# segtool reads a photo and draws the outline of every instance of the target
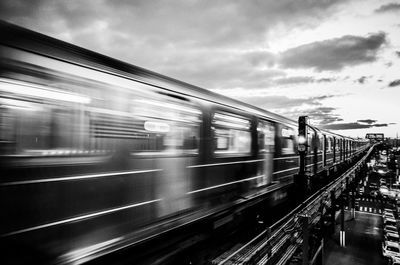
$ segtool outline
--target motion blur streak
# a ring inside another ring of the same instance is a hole
[[[29,96],[34,96],[40,98],[44,98],[54,100],[59,100],[72,102],[86,104],[90,103],[90,98],[79,95],[74,94],[56,90],[48,87],[44,87],[34,86],[31,84],[19,82],[15,82],[8,80],[4,79],[0,81],[0,90],[4,93],[11,93],[24,95]]]
[[[116,172],[99,174],[87,175],[79,176],[67,177],[57,178],[47,179],[31,180],[27,181],[11,182],[1,183],[0,185],[3,186],[12,185],[33,184],[43,183],[47,182],[64,181],[79,180],[83,180],[93,178],[110,177],[114,176],[127,175],[144,173],[148,173],[152,172],[163,171],[160,169],[155,169],[151,170],[130,171],[124,172]]]
[[[229,185],[236,184],[236,183],[248,181],[253,180],[259,178],[265,177],[264,175],[260,175],[258,176],[257,176],[249,178],[236,181],[231,182],[218,185],[202,189],[191,191],[187,193],[190,194],[191,194],[200,192],[212,189],[214,189],[222,187]]]
[[[208,223],[204,227],[217,227],[221,213],[231,213],[233,209],[248,209],[258,199],[270,206],[277,205],[286,201],[299,165],[298,147],[298,122],[209,91],[72,45],[4,22],[0,22],[0,142],[0,247],[2,251],[0,263],[37,264],[76,264],[92,260],[120,250],[125,250],[183,226],[201,222]],[[362,139],[354,139],[335,134],[308,125],[303,146],[309,150],[304,162],[311,175],[320,176],[350,161],[366,149],[369,143]],[[234,220],[233,214],[226,220]]]
[[[118,238],[110,239],[110,240],[79,249],[69,252],[61,256],[60,259],[64,262],[66,262],[74,264],[80,264],[84,262],[86,257],[89,255],[93,255],[94,252],[98,252],[104,249],[108,246],[112,245],[112,244],[122,240],[123,238],[124,237],[120,237]]]
[[[99,216],[112,213],[118,211],[125,210],[131,208],[136,207],[161,201],[163,199],[158,199],[156,200],[148,201],[131,205],[129,205],[122,207],[111,209],[106,211],[98,212],[86,215],[68,219],[56,222],[46,224],[17,231],[2,235],[1,236],[1,237],[5,237],[22,233],[31,231],[45,228],[58,225],[77,221],[85,219]]]

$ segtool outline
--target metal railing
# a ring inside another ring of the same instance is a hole
[[[373,145],[363,157],[342,175],[315,193],[289,213],[274,224],[262,232],[254,238],[242,246],[236,246],[232,252],[227,252],[218,258],[213,260],[211,264],[219,264],[217,265],[229,264],[285,264],[292,256],[295,251],[303,243],[302,222],[302,217],[306,216],[310,225],[316,224],[329,207],[335,207],[331,201],[330,195],[333,190],[336,199],[345,189],[347,177],[349,184],[355,177],[356,170],[360,168],[373,151]]]

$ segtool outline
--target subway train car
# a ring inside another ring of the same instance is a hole
[[[308,132],[306,142],[307,140],[308,151],[306,157],[306,174],[317,176],[317,175],[324,176],[337,171],[337,169],[347,163],[349,163],[355,158],[359,156],[369,145],[366,139],[353,139],[349,137],[345,137],[328,131],[322,130],[307,124]]]
[[[0,258],[2,264],[48,263],[53,264],[79,264],[127,247],[186,223],[212,216],[233,206],[291,185],[299,168],[297,122],[252,106],[194,86],[1,21],[0,59],[0,241],[3,252]],[[325,172],[355,157],[367,147],[367,142],[343,137],[308,125],[310,130],[307,139],[309,150],[307,157],[307,172],[316,175]],[[286,194],[274,193],[274,200],[284,199]]]

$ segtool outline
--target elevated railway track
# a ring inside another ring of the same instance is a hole
[[[339,177],[316,192],[305,201],[281,219],[241,246],[237,245],[232,249],[213,259],[211,263],[215,265],[238,264],[285,264],[291,259],[293,255],[299,248],[303,247],[303,250],[308,250],[308,246],[304,248],[304,244],[309,245],[309,231],[318,226],[319,231],[322,229],[324,217],[330,211],[335,217],[335,205],[336,199],[343,195],[347,196],[351,184],[358,176],[365,166],[366,162],[374,147],[371,147],[364,156]],[[303,254],[302,259],[306,258],[311,261],[315,260],[315,257],[307,257]]]

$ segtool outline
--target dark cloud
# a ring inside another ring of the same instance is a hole
[[[372,124],[376,122],[378,120],[367,119],[363,119],[365,120],[357,120],[358,123],[363,123]]]
[[[357,80],[360,84],[364,84],[365,81],[367,77],[365,76],[363,76],[358,79]]]
[[[343,119],[339,117],[337,116],[339,115],[335,115],[329,116],[331,115],[325,115],[325,117],[322,117],[324,118],[320,120],[319,124],[321,125],[330,124],[334,122],[343,121]]]
[[[317,79],[317,82],[321,83],[326,82],[332,82],[336,81],[336,78],[319,78],[321,79]]]
[[[127,0],[119,1],[89,0],[82,1],[24,0],[1,0],[0,5],[0,16],[5,20],[122,60],[197,85],[211,89],[239,86],[246,87],[268,87],[271,83],[268,78],[283,75],[281,70],[264,70],[276,62],[275,55],[262,51],[242,53],[236,51],[251,50],[255,47],[268,48],[266,37],[277,24],[289,31],[296,27],[311,28],[319,26],[322,21],[328,19],[327,14],[335,14],[345,0],[312,1],[308,0],[257,1],[233,1],[229,0],[213,1],[198,1],[176,0],[172,3],[168,1]]]
[[[240,56],[243,61],[247,61],[248,62],[253,66],[273,66],[275,63],[275,55],[272,53],[265,51],[251,51],[253,52],[248,52],[244,53]]]
[[[383,5],[374,11],[377,13],[381,13],[393,11],[400,11],[400,4],[398,3],[388,3],[390,4]]]
[[[359,84],[363,84],[367,82],[369,78],[370,79],[373,78],[373,75],[368,75],[370,76],[362,76],[354,81],[354,82],[358,82]]]
[[[319,107],[307,111],[307,115],[312,119],[314,123],[322,125],[329,124],[338,121],[343,121],[343,119],[339,117],[341,116],[336,114],[333,112],[337,109],[336,108],[330,107]]]
[[[394,124],[392,123],[383,123],[381,124],[374,124],[373,127],[386,127],[391,124]]]
[[[309,76],[296,76],[294,77],[287,77],[276,79],[275,78],[274,83],[279,84],[292,84],[307,83],[311,83],[315,81],[315,80],[313,77]]]
[[[365,124],[354,122],[350,123],[346,123],[330,124],[321,126],[325,129],[330,130],[341,130],[358,129],[362,129],[376,127],[386,127],[390,124],[383,123],[385,124],[372,124],[374,125]]]
[[[320,78],[316,79],[315,77],[309,76],[295,76],[291,77],[287,77],[277,78],[273,80],[273,84],[274,83],[278,85],[294,84],[309,83],[313,83],[317,82],[318,83],[329,82],[333,82],[337,79],[335,78]]]
[[[395,51],[396,54],[399,58],[400,56],[400,51]]]
[[[400,79],[396,79],[398,80],[395,80],[389,83],[388,86],[391,87],[399,86],[400,84]]]
[[[284,113],[286,115],[294,119],[301,115],[305,115],[309,116],[312,123],[324,129],[331,130],[361,129],[377,127],[386,127],[396,123],[376,123],[378,120],[368,119],[357,120],[357,122],[343,123],[336,123],[338,122],[342,122],[343,120],[340,115],[335,113],[336,109],[337,108],[331,107],[315,106],[303,111],[295,110]]]
[[[99,20],[106,22],[110,26],[106,29],[107,33],[114,31],[130,33],[132,41],[157,42],[158,38],[160,47],[164,48],[164,45],[173,44],[180,46],[188,44],[192,47],[197,45],[217,47],[234,47],[239,43],[243,44],[257,42],[262,43],[267,32],[271,26],[283,21],[282,26],[290,29],[294,26],[311,27],[318,26],[320,22],[326,19],[327,12],[334,12],[344,0],[311,1],[307,0],[257,1],[234,1],[226,0],[209,2],[205,1],[198,1],[176,0],[172,2],[167,1],[127,0],[114,2],[110,1],[88,0],[82,2],[72,1],[34,0],[30,1],[18,0],[2,0],[0,4],[0,13],[4,19],[16,22],[18,24],[56,34],[61,29],[57,26],[63,25],[63,29],[80,30],[90,27]],[[88,31],[84,34],[92,35]]]
[[[254,64],[262,64],[262,61],[256,62],[246,55],[233,53],[228,51],[215,52],[213,57],[210,58],[207,51],[202,51],[195,54],[189,54],[175,55],[165,59],[163,66],[159,66],[159,71],[168,75],[182,80],[189,81],[193,84],[210,89],[226,89],[238,87],[245,87],[249,89],[256,88],[268,88],[273,84],[272,79],[281,76],[285,76],[285,72],[281,70],[254,66]],[[179,57],[179,62],[180,63],[176,63],[178,59],[175,57]]]
[[[280,54],[281,56],[279,62],[283,67],[292,68],[312,68],[318,71],[329,70],[339,70],[347,66],[351,66],[376,61],[377,59],[377,53],[382,46],[386,41],[386,33],[380,32],[364,37],[348,35],[342,37],[303,45],[287,50]]]
[[[330,113],[336,109],[337,108],[329,107],[320,107],[316,110],[322,113]]]
[[[273,110],[287,117],[297,120],[298,116],[304,115],[308,116],[312,122],[312,124],[319,125],[329,124],[334,122],[343,121],[343,120],[339,115],[335,113],[336,108],[332,107],[324,107],[320,101],[329,97],[334,97],[332,96],[321,96],[323,97],[318,97],[306,99],[303,99],[302,104],[298,104],[290,108],[284,108]],[[304,108],[305,106],[309,106],[308,108]]]
[[[334,122],[339,121],[343,121],[342,119],[340,120],[336,120],[332,119],[332,122],[320,123],[320,126],[325,129],[330,130],[338,130],[359,129],[363,129],[377,127],[386,127],[396,123],[377,123],[376,124],[377,120],[371,119],[367,119],[357,120],[357,122],[343,123],[331,123]]]

